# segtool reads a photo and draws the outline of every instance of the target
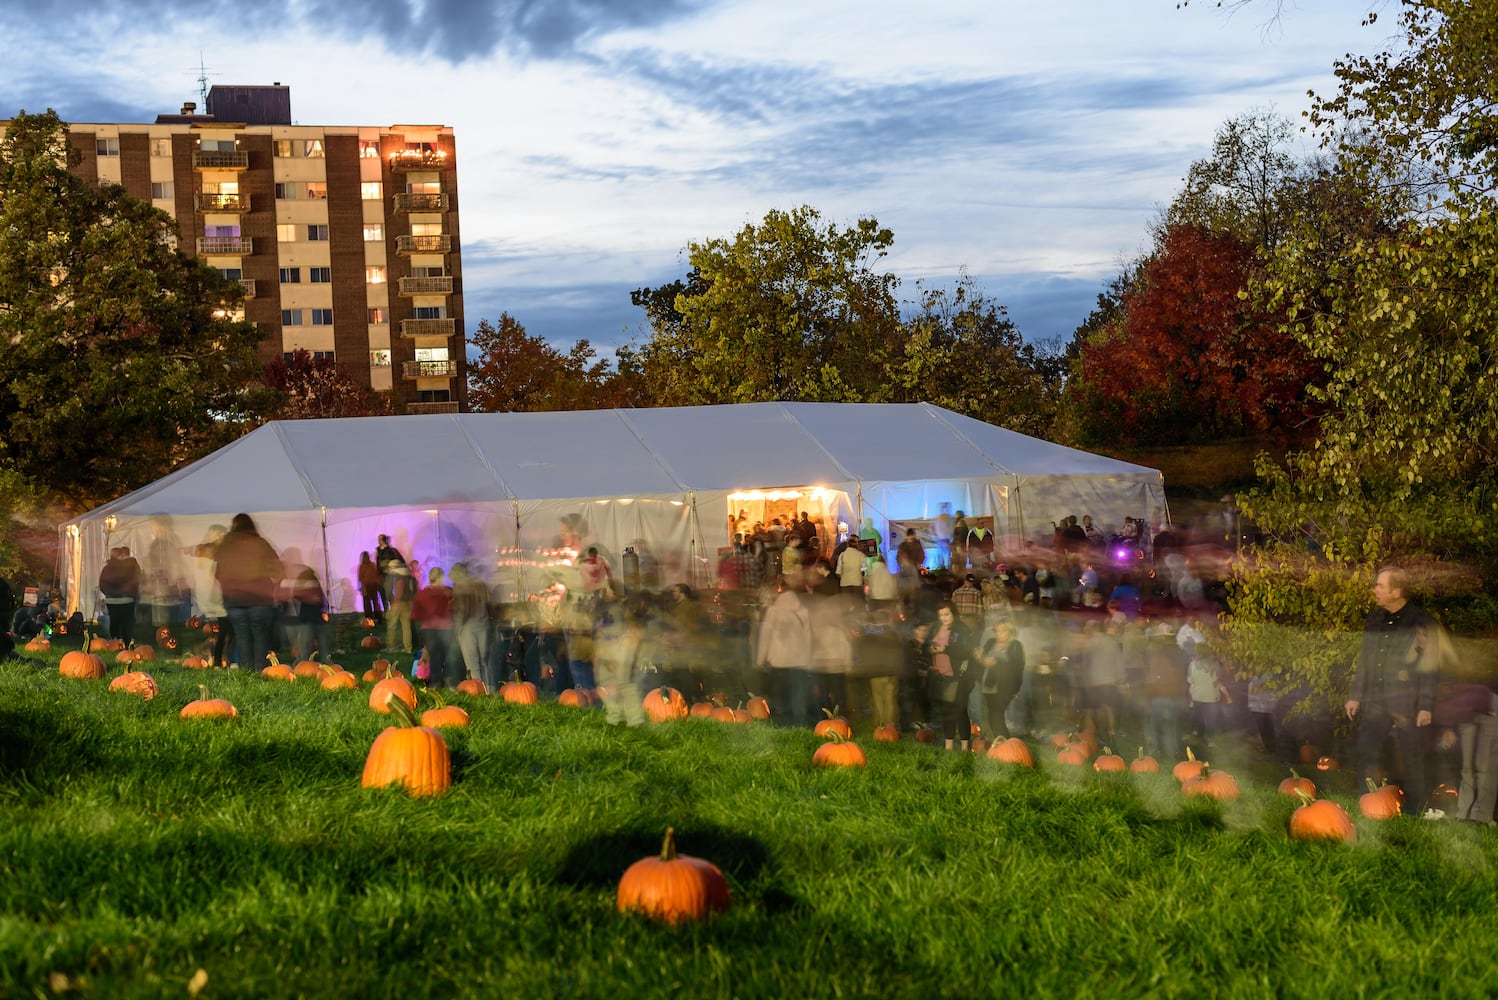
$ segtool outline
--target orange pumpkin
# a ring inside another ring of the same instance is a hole
[[[199,685],[200,699],[188,703],[179,713],[179,717],[184,719],[195,718],[237,718],[237,709],[228,700],[210,698],[206,685]]]
[[[367,682],[376,681],[398,675],[393,665],[389,660],[381,658],[375,660],[369,670],[364,673],[362,680]]]
[[[184,624],[187,629],[194,630],[199,630],[202,626],[202,621],[197,615],[187,618]]]
[[[915,731],[915,738],[918,742],[927,743],[933,743],[937,737],[936,731],[928,725],[922,725]]]
[[[355,689],[359,685],[355,677],[345,670],[327,671],[321,678],[319,682],[321,688],[328,690]]]
[[[134,647],[135,658],[137,662],[149,662],[156,660],[155,650],[149,645],[138,645]]]
[[[106,666],[101,656],[91,653],[78,650],[65,653],[61,659],[59,666],[59,672],[62,676],[80,679],[98,679],[106,676]]]
[[[294,682],[296,677],[291,668],[279,662],[276,653],[272,651],[266,655],[270,666],[261,670],[261,676],[273,680],[288,682]]]
[[[501,685],[498,693],[506,703],[525,705],[532,705],[537,703],[539,695],[535,684],[528,681],[521,681],[517,678]]]
[[[1293,812],[1289,824],[1289,834],[1291,839],[1307,841],[1323,841],[1348,842],[1356,839],[1356,831],[1350,818],[1342,807],[1329,799],[1313,800],[1302,797],[1303,804]]]
[[[457,705],[446,705],[426,710],[420,718],[421,725],[435,729],[448,728],[464,728],[470,726],[470,718],[467,711]]]
[[[1153,756],[1145,755],[1143,746],[1140,746],[1135,760],[1131,762],[1129,768],[1132,773],[1159,773],[1160,769],[1158,761]]]
[[[144,700],[149,701],[153,699],[158,690],[157,682],[148,674],[137,671],[133,671],[122,674],[111,681],[109,687],[110,691],[122,691],[140,696]]]
[[[594,700],[592,695],[585,689],[576,689],[570,688],[562,691],[558,697],[558,704],[569,707],[586,708],[591,707]]]
[[[1206,797],[1231,801],[1239,799],[1240,790],[1236,780],[1226,772],[1211,769],[1204,766],[1201,773],[1182,783],[1182,792],[1189,797]]]
[[[1067,766],[1085,766],[1087,758],[1080,744],[1071,744],[1066,748],[1057,752],[1057,763]]]
[[[667,828],[660,854],[637,861],[625,871],[617,888],[616,903],[619,912],[636,912],[669,925],[704,919],[714,913],[726,911],[730,905],[730,889],[719,867],[704,860],[677,853],[674,830]]]
[[[1335,771],[1340,770],[1340,764],[1335,758],[1329,755],[1320,757],[1316,763],[1317,769],[1323,771]]]
[[[372,635],[363,638],[360,642],[360,648],[373,650],[381,648],[381,641],[376,637]]]
[[[393,692],[387,694],[385,711],[395,713],[403,724],[384,729],[374,742],[367,757],[361,781],[362,787],[382,788],[397,784],[413,797],[433,796],[445,793],[451,785],[451,766],[449,750],[440,732],[434,728],[416,725],[410,709],[398,695]]]
[[[813,755],[812,764],[821,767],[865,767],[867,763],[866,756],[858,744],[835,734],[818,748]]]
[[[474,696],[484,696],[488,694],[488,689],[483,681],[475,678],[466,678],[458,683],[456,688],[457,692],[467,695]]]
[[[1381,786],[1375,785],[1372,779],[1366,779],[1369,791],[1359,797],[1359,811],[1366,818],[1377,820],[1387,820],[1399,816],[1402,810],[1403,793],[1399,786],[1387,784]]]
[[[1127,764],[1121,756],[1113,754],[1110,749],[1105,747],[1104,752],[1094,760],[1094,769],[1099,772],[1114,773],[1123,773],[1127,771]]]
[[[1016,737],[1011,737],[996,744],[987,751],[987,756],[1002,763],[1011,764],[1028,768],[1034,768],[1034,760],[1029,747],[1024,741]]]
[[[745,703],[745,709],[755,721],[768,721],[771,716],[770,707],[767,700],[763,697],[751,695]]]
[[[1177,763],[1174,767],[1172,773],[1178,782],[1182,783],[1199,775],[1205,766],[1204,762],[1197,760],[1189,746],[1187,752],[1187,760]]]
[[[310,658],[297,662],[292,669],[294,674],[299,677],[316,678],[322,675],[322,665],[317,662],[318,653],[314,653]]]
[[[183,658],[181,666],[185,669],[191,669],[196,670],[209,668],[209,662],[205,657],[198,655],[190,655]]]
[[[836,714],[836,709],[831,710],[823,709],[826,718],[818,722],[814,729],[814,734],[825,739],[836,738],[848,741],[852,736],[851,728],[846,719]]]
[[[900,733],[898,727],[892,724],[885,723],[878,726],[874,729],[873,735],[874,741],[885,742],[898,742],[900,739]]]
[[[644,697],[642,706],[646,716],[652,723],[662,723],[686,717],[689,710],[681,693],[674,688],[660,687],[651,691]]]
[[[715,721],[730,723],[739,723],[746,724],[752,721],[747,712],[741,709],[737,709],[727,706],[721,706],[712,710],[709,717]]]
[[[1290,776],[1280,782],[1277,789],[1279,794],[1298,799],[1302,793],[1310,799],[1316,799],[1318,792],[1315,783],[1309,779],[1300,776],[1295,770],[1291,769]]]
[[[404,703],[413,713],[417,706],[417,694],[412,684],[399,675],[386,678],[377,682],[371,691],[369,698],[370,709],[383,714],[388,714],[391,710],[388,703],[389,699],[393,697]]]
[[[51,648],[51,643],[49,639],[39,635],[28,641],[24,647],[25,651],[34,652],[50,652]]]
[[[707,701],[701,701],[693,704],[689,710],[688,717],[693,718],[711,718],[715,709],[714,703]]]
[[[117,653],[115,657],[115,663],[118,665],[128,665],[136,662],[139,658],[134,650],[126,649]]]

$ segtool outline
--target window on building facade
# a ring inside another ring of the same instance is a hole
[[[151,195],[152,199],[172,199],[174,196],[174,187],[173,182],[152,182],[151,187]]]
[[[307,226],[307,237],[308,241],[327,241],[329,237],[329,227],[325,224],[313,224]]]
[[[407,183],[407,192],[413,194],[441,194],[441,186],[440,182],[432,181],[415,181]]]
[[[441,222],[433,223],[415,223],[413,222],[411,226],[411,234],[414,236],[439,236],[443,235],[443,226]]]
[[[451,402],[451,391],[447,389],[440,389],[436,390],[418,390],[418,402]]]
[[[313,200],[325,200],[327,197],[327,186],[326,182],[306,182],[306,198]]]
[[[370,351],[370,361],[371,367],[390,367],[392,363],[391,356],[391,351],[387,349]]]
[[[361,196],[362,200],[380,200],[382,197],[382,185],[380,181],[361,182]]]
[[[414,308],[414,318],[419,319],[441,319],[446,318],[445,311],[445,306],[418,306]]]
[[[331,283],[331,271],[330,267],[309,267],[309,281],[312,283]]]
[[[282,284],[300,283],[301,277],[301,272],[300,268],[294,267],[283,267],[279,269],[279,279]]]
[[[335,361],[334,351],[315,350],[306,352],[311,360],[326,360]],[[295,352],[283,352],[283,361],[289,365],[294,360]]]
[[[311,311],[311,321],[313,326],[329,326],[333,325],[333,310],[330,308],[313,308]]]
[[[204,236],[210,238],[239,238],[242,230],[238,224],[209,224],[204,227]]]
[[[363,227],[364,242],[378,242],[384,240],[383,224],[372,224],[366,223]]]
[[[283,327],[288,326],[298,326],[303,325],[303,309],[283,309],[281,312],[281,323]]]
[[[278,242],[297,242],[298,227],[294,224],[279,224],[276,226]]]
[[[294,154],[294,148],[293,141],[289,139],[274,140],[274,156],[280,158],[291,158]]]
[[[378,159],[380,155],[380,144],[379,140],[360,140],[359,147],[359,154],[360,158]]]
[[[449,360],[449,350],[445,347],[438,348],[417,348],[414,352],[415,359],[419,362],[445,362]]]
[[[382,307],[373,307],[368,309],[368,323],[371,325],[384,325],[388,324],[388,317],[387,310]]]
[[[304,141],[302,149],[303,156],[307,157],[320,158],[324,157],[324,153],[322,140],[318,139],[309,139]]]
[[[372,284],[384,283],[386,280],[386,269],[382,266],[368,266],[366,269],[366,282]]]
[[[431,265],[429,266],[413,266],[412,271],[412,277],[447,277],[445,267],[441,265]]]
[[[99,157],[117,157],[120,155],[118,138],[96,138],[96,152]]]
[[[297,196],[297,184],[290,182],[277,182],[274,186],[275,198],[279,200],[295,200]]]
[[[152,138],[149,142],[150,153],[151,157],[170,158],[172,155],[172,140],[169,138]]]
[[[217,268],[218,273],[225,279],[231,281],[238,281],[242,279],[242,268]]]

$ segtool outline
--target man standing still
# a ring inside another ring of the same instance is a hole
[[[135,642],[134,628],[137,605],[139,601],[142,571],[139,562],[132,557],[128,547],[121,546],[112,549],[109,559],[101,571],[98,586],[105,599],[110,620],[110,633],[112,638],[120,639],[128,646]]]
[[[1402,777],[1404,796],[1403,809],[1407,814],[1422,815],[1430,789],[1427,774],[1432,715],[1435,704],[1443,635],[1432,617],[1407,597],[1407,578],[1402,570],[1387,566],[1378,572],[1373,590],[1376,607],[1367,618],[1350,696],[1344,707],[1349,720],[1361,716],[1357,748],[1357,765],[1363,777],[1376,765],[1386,741],[1393,735]],[[1438,810],[1431,810],[1428,818],[1442,818]]]

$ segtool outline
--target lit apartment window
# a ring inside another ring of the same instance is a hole
[[[369,242],[378,242],[384,240],[383,224],[370,224],[366,223],[363,227],[364,241]]]
[[[411,152],[432,152],[436,151],[436,147],[435,143],[429,142],[412,142],[408,141],[404,145],[405,150]]]
[[[238,224],[207,224],[204,228],[204,235],[208,238],[241,238],[241,229]]]
[[[174,196],[174,187],[173,182],[152,182],[151,187],[151,195],[152,199],[172,199]]]
[[[366,282],[370,284],[377,284],[386,282],[386,269],[382,266],[368,266],[366,269]]]
[[[368,323],[371,325],[384,325],[388,324],[388,316],[385,308],[379,307],[368,309]]]
[[[281,200],[294,200],[297,196],[297,184],[289,182],[279,182],[274,185],[275,198]]]
[[[303,156],[307,157],[320,158],[324,157],[324,152],[322,140],[318,139],[310,139],[303,142]]]
[[[325,200],[327,197],[327,186],[326,182],[306,182],[306,198],[313,200]]]
[[[449,349],[445,347],[440,347],[436,348],[417,348],[414,353],[415,355],[415,360],[423,362],[444,362],[449,360]]]
[[[329,326],[333,325],[333,310],[330,308],[313,308],[311,311],[311,317],[312,325],[317,326]]]
[[[98,138],[96,141],[96,152],[99,157],[117,157],[120,155],[118,138]]]
[[[277,224],[276,229],[278,242],[297,242],[298,227],[294,224]]]
[[[298,326],[303,325],[303,309],[283,309],[281,312],[281,322],[282,326]]]
[[[370,361],[371,367],[390,367],[392,363],[390,350],[387,349],[383,350],[372,350],[370,353]]]
[[[327,241],[329,237],[329,228],[327,224],[313,224],[306,227],[308,241]]]
[[[413,194],[441,194],[441,186],[440,182],[432,181],[419,181],[407,183],[407,192]]]
[[[416,236],[439,236],[443,235],[443,223],[413,223],[411,226],[411,235]]]
[[[274,156],[280,158],[291,158],[294,154],[294,150],[293,141],[288,139],[283,139],[274,141]]]
[[[312,283],[331,283],[331,271],[330,267],[309,267],[309,281]]]
[[[380,156],[380,144],[379,140],[361,140],[359,144],[359,152],[360,158],[378,159]]]
[[[414,318],[419,319],[441,319],[446,318],[445,313],[445,306],[419,306],[414,308]]]
[[[377,181],[361,183],[361,198],[364,200],[380,200],[382,197],[382,183]]]
[[[150,153],[151,157],[170,158],[172,155],[172,140],[169,138],[152,138],[149,143],[150,147]]]
[[[284,267],[279,269],[279,279],[281,284],[300,283],[301,277],[301,273],[300,268],[294,267]]]

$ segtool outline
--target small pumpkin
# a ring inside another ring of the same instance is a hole
[[[521,681],[517,673],[514,679],[501,685],[498,694],[506,703],[528,705],[536,704],[539,696],[535,684],[528,681]]]
[[[448,728],[467,728],[470,724],[469,713],[458,705],[443,705],[424,711],[420,718],[421,725],[435,729]]]
[[[1289,823],[1289,836],[1294,840],[1346,842],[1356,840],[1356,831],[1350,818],[1341,806],[1329,799],[1312,800],[1302,793],[1302,805],[1292,813]]]
[[[183,657],[181,664],[183,668],[193,670],[206,669],[210,666],[208,659],[200,655],[191,655]]]
[[[1103,747],[1103,753],[1094,760],[1094,769],[1099,772],[1114,773],[1125,773],[1127,769],[1127,764],[1121,756],[1113,754],[1109,748]]]
[[[38,635],[26,643],[24,650],[30,652],[50,652],[51,648],[51,643],[49,639],[43,636]]]
[[[928,725],[923,724],[915,731],[915,738],[918,742],[927,743],[933,743],[937,737],[936,731]]]
[[[1198,776],[1205,766],[1204,762],[1198,760],[1188,745],[1187,750],[1187,760],[1179,762],[1174,766],[1172,773],[1176,780],[1181,783]]]
[[[817,748],[811,762],[818,767],[866,767],[867,760],[863,750],[854,742],[835,734],[829,740]]]
[[[200,699],[188,703],[179,713],[179,717],[184,719],[195,718],[237,718],[237,709],[229,701],[222,699],[210,698],[207,685],[199,685]]]
[[[373,743],[366,759],[361,785],[367,788],[383,788],[397,784],[414,798],[444,794],[451,785],[451,764],[449,750],[440,732],[434,728],[417,725],[411,709],[394,690],[385,694],[384,712],[396,715],[400,724],[385,728]]]
[[[1359,811],[1364,817],[1375,820],[1385,820],[1398,817],[1402,811],[1403,793],[1399,786],[1388,784],[1376,785],[1371,778],[1366,780],[1369,791],[1359,797]]]
[[[764,697],[751,695],[745,703],[745,710],[750,714],[751,718],[757,721],[768,721],[771,717],[771,710],[768,702]]]
[[[190,616],[184,623],[186,628],[190,630],[198,630],[202,628],[202,620],[197,616]]]
[[[155,635],[158,642],[162,642],[173,634],[169,626],[160,626],[156,631]]]
[[[660,854],[636,861],[624,873],[617,888],[616,905],[619,912],[639,912],[652,919],[670,925],[703,919],[715,913],[726,911],[730,905],[730,890],[726,879],[718,867],[707,861],[677,853],[674,830],[667,827]]]
[[[987,751],[988,758],[1004,763],[1029,768],[1034,768],[1034,760],[1029,747],[1025,742],[1017,737],[1011,737],[996,744]]]
[[[110,682],[109,691],[122,691],[139,696],[144,700],[149,701],[154,698],[158,690],[157,682],[148,674],[138,671],[132,671],[119,675]]]
[[[1314,781],[1299,775],[1297,771],[1291,769],[1289,777],[1280,781],[1277,789],[1279,794],[1298,799],[1302,793],[1310,799],[1316,799],[1318,791]]]
[[[482,680],[475,678],[466,678],[458,683],[456,688],[457,692],[467,695],[474,696],[484,696],[488,694],[488,688]]]
[[[417,706],[417,694],[413,685],[403,677],[396,675],[378,681],[370,692],[369,705],[372,710],[384,714],[390,713],[389,699],[393,697],[405,704],[410,711],[414,712]]]
[[[136,662],[139,658],[134,650],[126,649],[117,653],[115,657],[115,663],[118,665],[128,665]]]
[[[1160,766],[1156,758],[1144,753],[1144,749],[1141,745],[1138,749],[1136,759],[1130,762],[1129,768],[1132,773],[1160,773]]]
[[[645,695],[642,706],[646,716],[652,723],[662,723],[686,717],[689,710],[684,698],[678,690],[664,686],[652,690]]]
[[[711,718],[716,707],[709,701],[700,701],[693,704],[688,711],[688,718]]]
[[[836,738],[847,740],[851,739],[852,735],[851,727],[846,719],[837,714],[837,709],[828,710],[824,708],[823,712],[826,717],[818,722],[814,728],[814,734],[825,739]]]
[[[360,647],[364,649],[373,650],[381,648],[381,641],[373,635],[363,637],[360,642]]]
[[[1080,767],[1087,763],[1087,757],[1081,744],[1073,743],[1057,752],[1057,764]]]
[[[328,690],[357,689],[358,681],[352,674],[342,670],[329,670],[324,673],[319,682],[321,688]]]
[[[372,666],[362,675],[362,680],[366,682],[378,681],[398,674],[391,661],[382,658],[374,660]]]
[[[898,727],[892,724],[886,723],[876,726],[873,732],[873,737],[875,741],[882,742],[898,742],[900,739],[900,733]]]
[[[718,722],[747,724],[752,721],[747,712],[743,710],[724,705],[713,709],[710,715],[711,719]]]
[[[150,662],[156,659],[155,651],[152,646],[148,645],[136,645],[134,648],[136,662]]]
[[[594,702],[593,696],[585,689],[568,688],[562,691],[558,697],[558,704],[566,707],[588,708],[592,706]]]
[[[376,622],[374,618],[366,616],[360,620],[361,627],[368,629],[372,629],[376,626]]]
[[[316,678],[322,675],[322,665],[317,662],[318,653],[314,652],[310,658],[302,660],[296,663],[292,670],[297,677]]]
[[[1335,771],[1340,770],[1340,764],[1335,757],[1327,755],[1319,758],[1316,763],[1317,769],[1324,772]]]

